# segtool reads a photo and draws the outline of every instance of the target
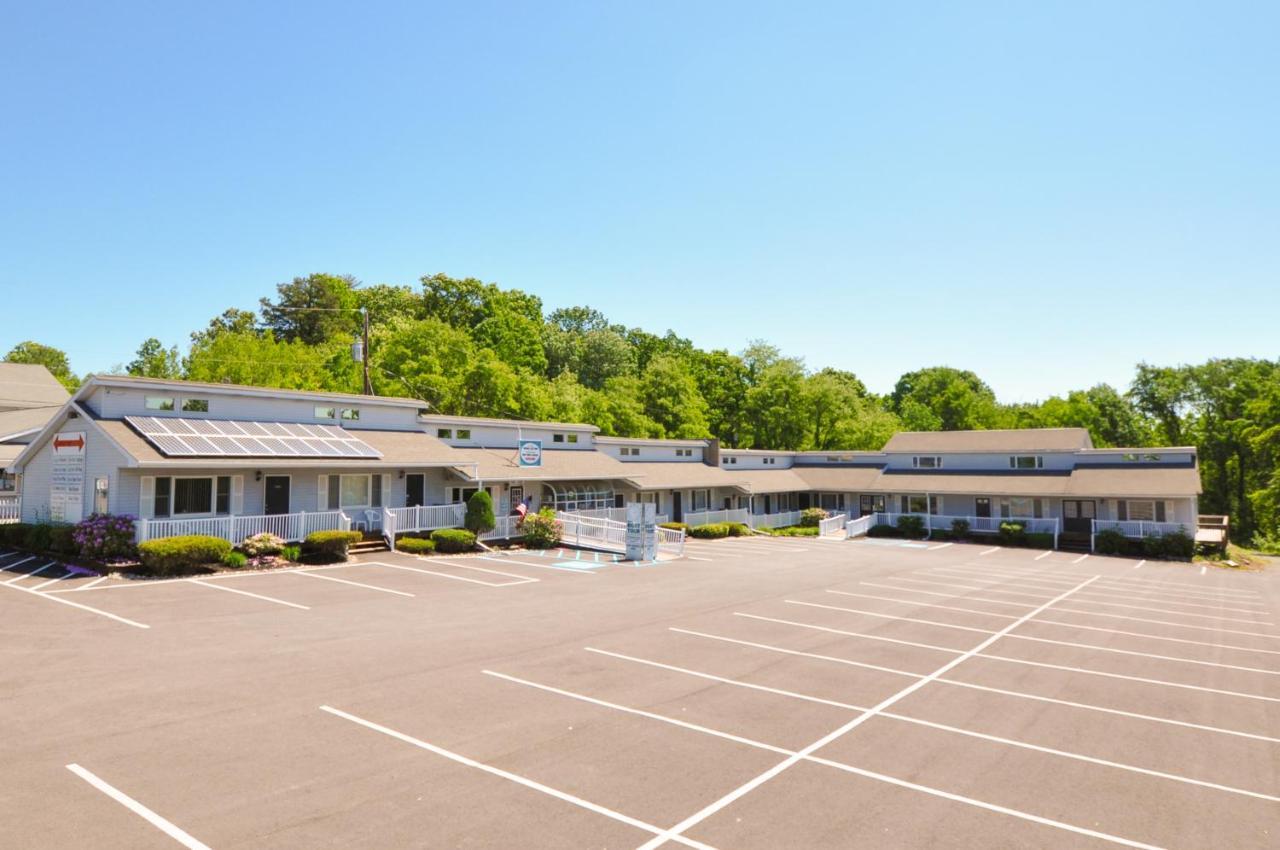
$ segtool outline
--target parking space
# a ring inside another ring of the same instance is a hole
[[[0,589],[5,639],[1,645],[12,757],[0,763],[10,804],[0,809],[0,829],[19,846],[173,847],[576,846],[763,848],[864,846],[1261,848],[1274,846],[1280,815],[1280,591],[1269,573],[1201,572],[1193,566],[980,546],[752,538],[690,542],[686,559],[639,570],[603,557],[575,567],[569,551],[421,558],[384,552],[345,566],[136,584],[69,576],[35,591],[59,571],[5,566]],[[151,627],[139,629],[52,601],[74,602]]]

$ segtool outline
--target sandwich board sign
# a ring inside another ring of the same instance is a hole
[[[518,444],[518,465],[521,467],[540,467],[542,459],[542,440],[520,440]]]
[[[55,435],[52,442],[51,486],[50,495],[50,519],[55,522],[76,523],[83,518],[83,496],[85,473],[85,453],[86,441],[84,432],[63,432]]]
[[[626,505],[626,559],[636,561],[652,561],[656,559],[656,506],[652,503],[631,502]]]

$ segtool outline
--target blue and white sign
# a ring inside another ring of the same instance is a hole
[[[518,465],[521,467],[540,467],[542,459],[542,440],[521,440],[518,444]]]

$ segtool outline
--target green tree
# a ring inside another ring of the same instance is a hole
[[[664,355],[651,360],[642,377],[641,388],[645,415],[660,425],[667,436],[682,439],[705,438],[709,434],[706,418],[706,403],[698,390],[697,383],[683,362],[672,356]]]
[[[309,345],[316,345],[340,338],[348,344],[363,323],[357,311],[359,304],[356,289],[359,284],[353,277],[316,273],[277,285],[277,296],[274,301],[267,298],[260,299],[263,326],[272,331],[279,340],[289,342],[297,340]]]
[[[431,407],[441,413],[462,414],[462,378],[475,356],[476,350],[466,330],[454,327],[435,317],[414,321],[402,321],[376,331],[371,362],[371,372],[376,391],[381,394],[403,395],[406,387],[417,397],[428,401]]]
[[[74,392],[80,386],[80,379],[71,371],[68,357],[62,350],[29,340],[20,343],[12,348],[3,359],[7,362],[42,365],[69,391]]]
[[[203,330],[194,332],[190,335],[192,346],[203,346],[211,342],[213,338],[223,333],[249,334],[258,332],[257,315],[251,311],[234,308],[229,308],[209,322],[208,326]]]
[[[496,525],[493,502],[487,491],[480,489],[468,499],[464,520],[464,527],[474,533],[477,537],[494,529]]]
[[[193,347],[187,359],[187,378],[191,380],[310,390],[353,391],[360,387],[354,369],[350,364],[345,344],[312,347],[301,340],[280,341],[271,333],[223,332]]]
[[[914,406],[919,405],[928,410],[936,419],[941,430],[969,430],[999,427],[1001,415],[993,390],[971,371],[939,366],[927,368],[904,374],[897,382],[890,397],[890,408],[906,422],[913,419],[919,422],[927,421]]]
[[[137,350],[135,357],[126,367],[127,374],[144,377],[171,379],[182,378],[182,359],[176,346],[166,349],[158,339],[152,337],[144,341]]]

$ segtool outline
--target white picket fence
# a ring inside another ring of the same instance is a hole
[[[461,527],[465,516],[466,506],[462,502],[443,505],[383,509],[383,529],[385,534],[387,529],[385,516],[389,515],[394,518],[395,533],[401,533]]]
[[[0,523],[17,522],[20,518],[20,498],[15,496],[0,497]]]
[[[1119,531],[1127,537],[1132,538],[1143,538],[1179,532],[1194,536],[1194,532],[1183,523],[1173,522],[1101,520],[1094,519],[1092,523],[1092,531],[1094,535],[1102,531],[1111,529]]]
[[[674,557],[679,557],[683,555],[686,538],[684,530],[663,528],[659,526],[656,530],[657,534],[657,549],[659,554],[665,554]]]
[[[620,552],[626,552],[626,523],[606,518],[587,516],[578,513],[557,512],[556,517],[561,522],[563,543],[568,545]]]
[[[802,512],[797,510],[768,514],[751,514],[749,523],[754,527],[779,528],[797,525],[801,518]]]
[[[843,529],[847,516],[842,513],[837,513],[819,522],[819,536],[825,536],[836,533]]]
[[[256,534],[270,533],[288,542],[302,541],[311,532],[327,530],[350,530],[353,520],[341,511],[263,515],[245,515],[199,518],[139,519],[136,524],[136,538],[138,542],[165,537],[184,535],[204,535],[222,538],[235,545]]]
[[[951,531],[954,520],[962,520],[968,523],[970,531],[984,533],[998,533],[1002,523],[1016,523],[1022,525],[1026,533],[1047,533],[1053,535],[1053,547],[1057,548],[1061,519],[1054,517],[986,517],[916,513],[880,512],[869,515],[874,518],[873,525],[888,525],[896,527],[899,518],[906,516],[915,516],[922,520],[925,529],[930,535],[935,531]]]
[[[874,515],[868,515],[847,521],[845,526],[846,532],[846,538],[851,539],[860,536],[865,536],[869,531],[874,522]]]
[[[683,521],[691,527],[705,524],[720,523],[735,523],[750,524],[750,515],[748,510],[744,508],[736,509],[705,511],[691,511],[686,513]]]

